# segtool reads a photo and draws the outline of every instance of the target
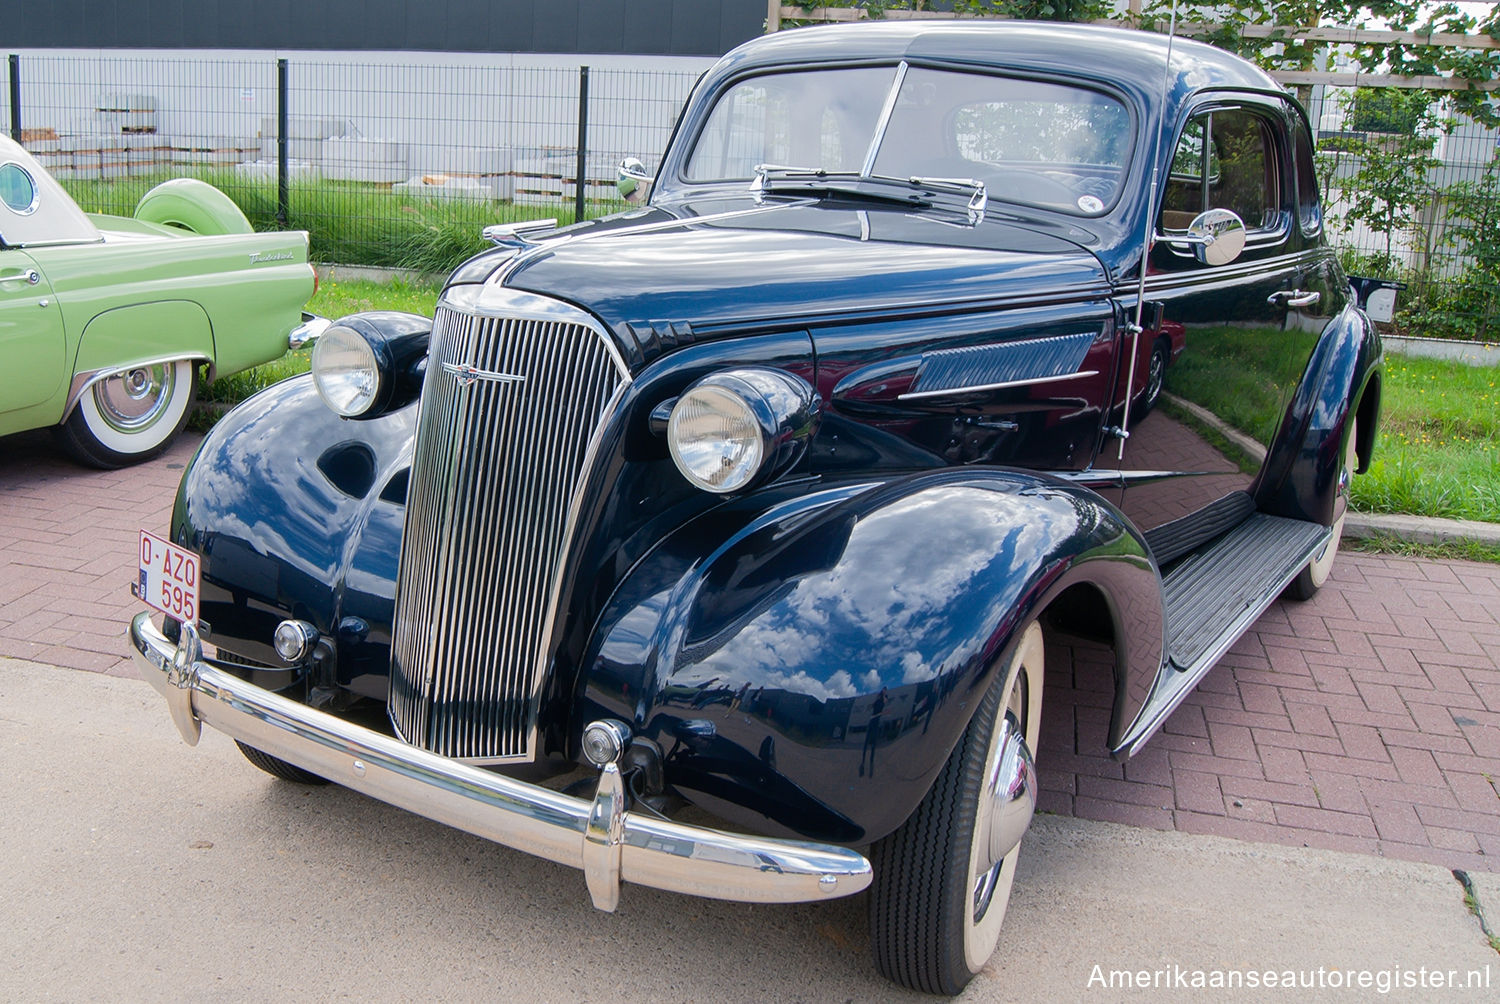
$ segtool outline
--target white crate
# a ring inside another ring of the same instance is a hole
[[[392,184],[405,181],[410,177],[406,144],[388,140],[334,137],[324,141],[322,160],[325,174],[329,179],[362,181],[375,183]]]

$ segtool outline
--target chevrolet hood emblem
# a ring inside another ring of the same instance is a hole
[[[525,376],[481,370],[469,364],[457,364],[445,362],[441,364],[444,371],[454,376],[461,387],[467,387],[480,380],[503,383],[519,383],[525,381]]]

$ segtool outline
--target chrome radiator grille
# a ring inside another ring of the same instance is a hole
[[[393,628],[390,715],[397,732],[408,742],[444,756],[480,762],[520,762],[534,757],[538,699],[549,656],[547,649],[560,566],[567,550],[572,502],[581,493],[591,441],[629,377],[613,346],[586,315],[554,300],[501,290],[470,294],[472,313],[447,299],[439,306],[432,334],[410,478]]]

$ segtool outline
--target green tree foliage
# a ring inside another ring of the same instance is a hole
[[[1353,105],[1349,118],[1349,128],[1356,131],[1395,134],[1416,132],[1421,125],[1426,111],[1432,100],[1431,95],[1424,91],[1405,91],[1392,88],[1378,88],[1360,87],[1354,92]]]
[[[1427,336],[1486,341],[1500,341],[1500,157],[1496,157],[1478,181],[1460,183],[1446,189],[1447,217],[1438,243],[1463,256],[1464,268],[1454,281],[1433,284],[1418,297],[1403,319],[1409,326]]]
[[[1111,16],[1114,6],[1107,0],[825,0],[818,3],[806,3],[806,7],[851,8],[864,8],[872,19],[881,18],[887,10],[940,10],[969,15],[1069,22],[1096,20]],[[810,22],[789,20],[783,23],[790,25],[805,24]]]
[[[1361,4],[1343,0],[1238,0],[1231,7],[1207,0],[1177,0],[1178,22],[1208,23],[1218,27],[1204,39],[1247,58],[1268,70],[1304,71],[1319,68],[1318,59],[1329,43],[1293,39],[1292,28],[1319,26],[1378,29],[1421,34],[1440,33],[1500,37],[1500,5],[1489,5],[1488,13],[1478,17],[1454,3],[1433,4],[1422,0],[1378,0]],[[1405,42],[1358,42],[1343,46],[1362,72],[1411,76],[1451,76],[1479,82],[1500,79],[1500,49],[1436,46]],[[1489,126],[1500,126],[1500,112],[1491,92],[1474,89],[1451,92],[1455,110]],[[1143,24],[1164,29],[1173,9],[1173,0],[1154,0],[1143,11]],[[1263,38],[1244,35],[1247,25],[1278,26],[1288,29]]]

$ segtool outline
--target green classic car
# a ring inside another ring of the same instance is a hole
[[[304,231],[255,233],[240,209],[216,187],[189,178],[159,184],[142,198],[132,218],[85,214],[65,191],[19,144],[0,136],[0,357],[8,376],[0,386],[0,437],[35,428],[56,427],[61,442],[82,462],[107,469],[137,462],[163,451],[187,420],[202,366],[208,381],[267,362],[315,336],[321,322],[301,310],[317,286]]]

